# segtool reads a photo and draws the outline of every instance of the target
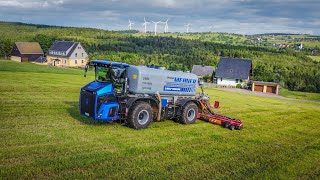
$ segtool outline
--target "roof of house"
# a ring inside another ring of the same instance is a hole
[[[42,56],[39,57],[39,58],[34,61],[34,62],[38,63],[42,63],[46,62],[46,58]]]
[[[250,73],[252,62],[251,60],[236,58],[221,58],[218,65],[217,71],[215,76],[218,77],[222,78],[239,79],[247,79],[250,75]]]
[[[62,55],[58,55],[54,54],[54,56],[59,56],[70,57],[72,53],[75,49],[79,43],[78,42],[70,41],[55,41],[49,49],[48,54],[51,55],[50,51],[54,51],[65,52],[71,48],[72,48],[66,56]]]
[[[16,42],[15,45],[16,45],[18,49],[21,54],[43,54],[43,51],[39,43],[37,42]]]
[[[76,42],[72,41],[55,41],[52,45],[49,50],[60,51],[66,51],[71,48],[74,44]]]
[[[194,74],[196,74],[198,76],[203,76],[208,75],[212,76],[214,71],[215,71],[215,67],[213,66],[196,65],[195,65],[194,65],[191,72]]]
[[[252,80],[251,82],[256,84],[260,84],[271,85],[279,85],[279,83],[273,82],[268,82],[260,81],[256,81]]]

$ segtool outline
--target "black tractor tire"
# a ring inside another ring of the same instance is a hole
[[[231,130],[234,130],[235,128],[235,126],[233,125],[229,125],[229,127],[227,127]]]
[[[141,101],[137,101],[139,102],[134,103],[130,109],[127,121],[129,127],[136,129],[143,129],[148,127],[151,123],[153,119],[153,110],[150,104],[146,102]]]
[[[223,124],[223,127],[228,128],[230,124],[227,122]]]
[[[187,103],[182,109],[181,116],[179,118],[179,122],[182,124],[191,124],[195,123],[196,119],[197,119],[198,109],[197,105],[195,103],[191,102]]]
[[[244,127],[240,126],[236,126],[235,128],[236,130],[240,130]]]

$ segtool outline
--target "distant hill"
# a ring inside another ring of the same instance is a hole
[[[220,56],[227,57],[247,58],[253,60],[253,70],[254,74],[253,78],[258,80],[279,82],[284,87],[293,90],[316,92],[320,92],[320,63],[307,56],[312,54],[308,51],[298,51],[293,48],[284,49],[274,48],[268,45],[274,42],[269,39],[260,41],[256,36],[246,36],[224,33],[161,33],[156,36],[151,33],[146,34],[134,31],[123,31],[121,32],[90,28],[64,27],[41,25],[34,25],[10,22],[0,22],[0,57],[8,58],[10,54],[14,42],[23,41],[29,42],[34,41],[39,42],[45,53],[55,40],[72,40],[81,42],[89,54],[90,59],[106,59],[134,64],[153,64],[160,65],[172,70],[177,70],[190,71],[193,65],[198,64],[212,65],[217,66]],[[282,35],[271,40],[287,42],[287,38]],[[290,38],[294,38],[301,39],[301,35],[291,35]],[[318,42],[313,39],[311,45]]]

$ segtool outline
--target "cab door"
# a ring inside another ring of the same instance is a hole
[[[116,98],[114,94],[107,94],[97,97],[97,103],[96,118],[94,119],[99,120],[103,120],[110,121],[117,120],[118,116],[118,107],[119,105]]]

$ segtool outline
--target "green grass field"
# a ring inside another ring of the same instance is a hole
[[[317,62],[320,62],[320,56],[307,56],[309,57],[313,60]]]
[[[285,97],[298,99],[305,100],[319,101],[320,103],[320,93],[316,93],[302,92],[294,91],[290,91],[286,89],[282,88],[281,91],[280,95]]]
[[[216,112],[243,120],[245,128],[240,131],[232,131],[198,120],[194,125],[182,125],[168,120],[163,122],[155,122],[148,129],[140,130],[135,130],[113,123],[95,122],[79,115],[78,106],[79,91],[80,87],[93,79],[92,74],[84,79],[82,70],[72,69],[57,69],[50,67],[6,61],[0,61],[0,111],[1,115],[0,126],[0,179],[43,179],[47,178],[82,179],[92,178],[115,179],[123,179],[127,178],[138,179],[236,179],[317,179],[320,175],[320,105],[315,103],[245,95],[216,90],[206,90],[212,99],[220,101],[221,107]]]

